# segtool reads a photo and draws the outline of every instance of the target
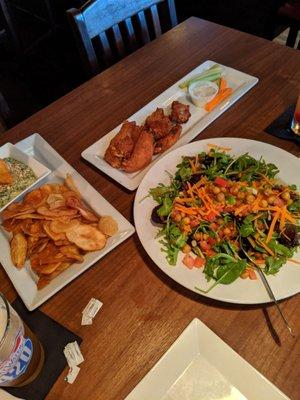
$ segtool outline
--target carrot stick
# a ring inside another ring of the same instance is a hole
[[[227,88],[227,83],[226,81],[222,76],[220,82],[219,90],[223,90]]]
[[[220,103],[225,99],[232,94],[233,91],[232,88],[227,88],[223,90],[220,90],[216,96],[204,106],[205,110],[209,112],[212,110]]]

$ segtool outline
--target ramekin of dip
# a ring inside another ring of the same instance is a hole
[[[219,90],[219,89],[218,85],[213,82],[209,81],[200,81],[192,83],[189,87],[189,94],[194,105],[201,107],[211,100],[215,97]]]

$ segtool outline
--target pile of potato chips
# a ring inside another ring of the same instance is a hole
[[[67,176],[63,184],[46,184],[26,194],[23,201],[14,203],[5,209],[2,214],[2,225],[5,230],[12,233],[12,239],[10,243],[12,263],[18,268],[23,268],[26,258],[30,260],[31,268],[39,277],[37,285],[38,289],[42,289],[54,278],[76,262],[83,262],[85,253],[102,249],[106,246],[107,237],[115,234],[118,229],[117,222],[110,216],[99,217],[85,205],[71,176]]]

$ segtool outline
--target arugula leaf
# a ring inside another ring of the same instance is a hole
[[[244,219],[242,224],[239,228],[239,232],[241,237],[247,237],[256,232],[255,231],[252,221],[252,217],[249,215]]]
[[[293,250],[287,247],[282,244],[278,243],[276,240],[272,239],[268,244],[269,248],[274,251],[275,255],[284,256],[285,258],[289,258],[293,256]]]
[[[161,217],[166,216],[168,216],[172,210],[172,206],[173,202],[169,197],[164,197],[162,203],[161,207],[157,210],[157,214]]]
[[[172,188],[169,187],[171,186],[166,186],[160,183],[158,186],[149,190],[149,194],[157,203],[162,204],[164,196],[169,194],[173,192]]]
[[[164,236],[164,240],[159,241],[163,246],[162,251],[167,253],[166,259],[170,265],[176,265],[177,260],[179,252],[183,247],[186,243],[187,239],[187,236],[181,232],[179,228],[173,223],[170,223],[170,220],[168,219],[166,226],[160,231],[158,236]]]
[[[244,259],[237,260],[234,258],[224,253],[219,253],[219,254],[209,259],[204,268],[204,272],[208,281],[212,278],[216,280],[207,290],[203,290],[196,287],[196,289],[203,293],[207,293],[214,288],[217,284],[230,284],[236,280],[245,270],[247,266],[247,261]]]
[[[269,275],[273,275],[277,273],[284,264],[286,263],[287,259],[283,257],[279,258],[275,258],[270,256],[266,259],[265,267],[264,270],[265,274]]]
[[[177,171],[175,175],[175,179],[178,179],[184,182],[190,179],[192,175],[192,172],[189,161],[189,157],[183,157],[181,163],[177,165]]]
[[[247,265],[247,261],[245,260],[239,260],[241,261],[234,262],[220,266],[217,271],[217,278],[219,282],[219,283],[226,284],[230,284],[240,277],[240,276],[245,270]]]

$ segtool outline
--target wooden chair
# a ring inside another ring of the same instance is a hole
[[[161,13],[161,18],[168,19],[170,23],[170,27],[177,25],[177,18],[174,0],[94,0],[87,3],[79,9],[71,9],[66,11],[73,29],[85,70],[90,77],[99,72],[100,68],[100,64],[97,57],[97,49],[100,50],[102,60],[106,67],[111,65],[115,59],[124,57],[126,53],[133,51],[142,45],[161,35],[162,31],[162,25],[160,21],[159,11],[161,6],[167,6],[167,13]]]

